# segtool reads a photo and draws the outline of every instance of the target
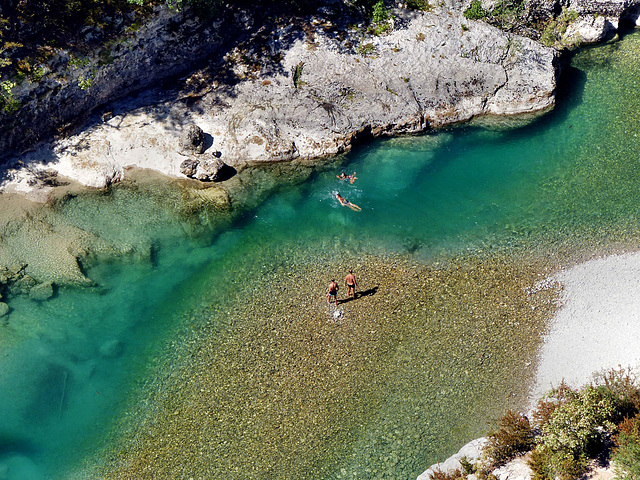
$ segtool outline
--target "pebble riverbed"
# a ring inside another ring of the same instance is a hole
[[[506,408],[523,407],[535,369],[535,358],[548,317],[555,308],[558,291],[553,287],[535,291],[531,289],[541,278],[541,266],[509,259],[460,258],[426,267],[401,256],[336,256],[336,251],[324,245],[295,249],[265,245],[249,266],[224,265],[231,273],[226,284],[213,286],[211,298],[203,299],[203,309],[191,312],[190,329],[168,346],[166,358],[159,359],[138,403],[121,422],[118,437],[125,439],[108,453],[100,474],[109,479],[246,478],[411,478],[454,447],[453,437],[484,433],[487,418],[495,418]],[[331,276],[341,284],[348,268],[353,268],[359,283],[357,300],[347,299],[344,285],[340,290],[338,307],[328,306],[324,293]]]

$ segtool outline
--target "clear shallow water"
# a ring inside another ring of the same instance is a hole
[[[259,270],[257,263],[269,245],[287,246],[291,250],[312,243],[325,246],[317,257],[330,268],[336,254],[393,252],[408,253],[425,262],[464,253],[538,250],[541,254],[593,248],[637,236],[640,216],[638,122],[640,71],[636,51],[640,42],[636,34],[619,43],[584,51],[575,59],[557,110],[527,126],[514,129],[459,128],[433,135],[377,142],[348,156],[345,165],[319,169],[305,184],[285,186],[210,243],[190,238],[191,230],[144,195],[123,192],[111,197],[80,198],[68,204],[60,215],[72,225],[99,234],[115,244],[143,253],[126,261],[97,264],[85,272],[100,285],[93,290],[61,290],[55,299],[39,304],[24,298],[12,299],[9,326],[2,330],[2,367],[0,375],[0,478],[27,480],[62,478],[109,441],[110,421],[122,415],[133,393],[178,332],[198,320],[182,313],[199,309],[204,299],[225,295],[229,277]],[[402,415],[402,407],[390,400],[380,418],[384,428],[365,428],[347,444],[334,447],[350,455],[330,478],[346,477],[375,456],[396,454],[390,473],[406,471],[403,457],[394,452],[394,426]],[[472,415],[488,400],[474,398],[450,415],[454,422],[439,432],[450,446],[466,441],[475,428],[464,425],[464,415]],[[439,459],[423,437],[409,441],[422,468]],[[358,179],[352,186],[334,178],[341,168],[357,172]],[[361,213],[337,205],[335,191],[362,207]],[[387,399],[401,398],[409,387],[391,387]]]

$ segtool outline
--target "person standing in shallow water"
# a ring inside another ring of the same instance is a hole
[[[329,285],[327,294],[327,299],[329,304],[331,304],[331,297],[333,297],[335,302],[336,308],[337,306],[337,292],[339,288],[337,282],[333,279],[332,279]]]
[[[357,298],[356,297],[356,292],[357,282],[355,277],[352,271],[352,269],[349,269],[348,273],[345,278],[345,285],[347,288],[347,295],[352,295],[353,299]]]

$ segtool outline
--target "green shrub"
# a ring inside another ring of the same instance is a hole
[[[636,378],[629,369],[618,368],[620,369],[612,369],[608,371],[596,378],[596,384],[604,386],[607,389],[616,397],[619,407],[621,415],[620,419],[633,417],[640,412],[640,391]]]
[[[13,93],[16,83],[11,81],[6,81],[0,82],[0,109],[5,113],[10,114],[16,112],[20,107],[20,101],[15,98]]]
[[[578,14],[574,10],[563,9],[560,15],[555,19],[550,20],[545,27],[540,38],[540,42],[544,45],[549,47],[554,46],[561,46],[561,40],[569,25],[577,18]]]
[[[407,0],[406,4],[409,9],[411,9],[421,11],[430,11],[434,8],[433,7],[427,0]]]
[[[615,451],[612,456],[612,461],[615,463],[614,472],[618,480],[636,480],[640,478],[640,438],[636,436],[632,436],[625,434],[619,434],[618,440],[621,444]]]
[[[386,22],[392,18],[392,14],[387,9],[383,1],[384,0],[379,0],[373,7],[373,11],[372,18],[373,22],[378,23]]]
[[[483,452],[489,463],[490,468],[493,469],[505,464],[512,459],[521,454],[528,452],[534,446],[534,433],[528,420],[508,409],[505,414],[499,421],[498,428],[492,431],[488,435],[488,444],[484,447]]]
[[[465,18],[472,20],[479,20],[487,17],[488,13],[482,6],[480,0],[474,0],[470,6],[470,7],[465,10],[463,14]]]
[[[534,426],[535,425],[539,427],[549,422],[556,408],[574,399],[576,394],[563,380],[559,386],[551,390],[542,398],[538,400],[537,405],[533,413]]]
[[[523,0],[500,0],[491,11],[489,15],[493,23],[497,24],[504,29],[511,29],[524,21],[525,9]]]
[[[302,84],[301,79],[304,67],[304,62],[299,62],[298,64],[293,67],[292,68],[292,78],[293,84],[296,89]]]
[[[553,479],[557,477],[563,480],[577,478],[586,471],[588,458],[593,458],[602,447],[604,437],[615,429],[614,421],[620,414],[620,404],[613,393],[604,386],[587,386],[578,392],[563,392],[563,401],[552,410],[549,420],[541,425],[541,435],[537,440],[538,444],[530,464],[537,479]]]
[[[612,456],[612,460],[615,465],[615,470],[616,478],[620,480],[637,480],[640,476],[640,414],[636,414],[633,418],[626,417],[618,426],[618,433],[614,436],[614,440],[616,447]]]
[[[392,26],[390,21],[393,17],[393,15],[386,7],[383,0],[379,0],[373,7],[371,16],[373,24],[369,27],[367,31],[372,34],[377,35],[390,31]]]
[[[367,43],[359,46],[358,51],[359,54],[366,57],[369,56],[373,56],[375,52],[375,46],[371,43]]]
[[[532,453],[529,465],[534,473],[533,480],[574,480],[581,477],[587,470],[588,463],[585,456],[574,457],[564,452],[551,451],[550,449],[537,447]]]
[[[93,85],[93,77],[89,76],[88,77],[80,76],[78,79],[78,85],[82,90],[86,90],[92,87]]]
[[[444,472],[437,467],[433,472],[434,473],[429,474],[429,480],[467,480],[465,475],[459,468],[451,472]]]

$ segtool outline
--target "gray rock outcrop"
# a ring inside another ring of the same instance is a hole
[[[418,132],[486,114],[504,115],[543,110],[554,103],[557,53],[528,39],[508,34],[481,22],[468,21],[454,12],[442,11],[409,15],[404,26],[386,36],[362,40],[351,49],[344,48],[346,43],[324,35],[316,35],[314,49],[303,39],[293,42],[282,63],[286,73],[297,65],[304,65],[299,88],[293,87],[287,75],[270,75],[238,84],[232,95],[212,93],[207,100],[217,105],[229,105],[199,117],[198,121],[213,132],[226,161],[233,165],[244,160],[289,160],[295,158],[310,158],[340,153],[349,149],[358,138]]]
[[[180,169],[183,174],[188,177],[207,182],[209,181],[213,182],[220,181],[225,177],[225,169],[230,168],[222,160],[214,156],[208,156],[203,158],[190,158],[181,163]]]
[[[186,79],[185,102],[168,99],[155,105],[131,110],[126,104],[114,104],[113,112],[124,111],[76,136],[58,142],[52,149],[62,175],[95,186],[109,184],[110,178],[100,179],[107,172],[122,172],[129,166],[152,168],[173,176],[182,173],[193,178],[212,179],[220,165],[212,160],[194,162],[192,155],[186,161],[181,148],[193,139],[200,148],[199,132],[189,133],[181,142],[181,132],[174,125],[196,125],[216,138],[216,148],[229,167],[241,167],[249,163],[310,159],[338,154],[349,150],[359,139],[419,132],[484,115],[511,115],[545,110],[554,104],[559,53],[527,38],[503,32],[485,23],[467,20],[459,13],[440,8],[426,14],[399,10],[395,29],[385,36],[365,36],[345,28],[337,36],[332,23],[313,22],[315,32],[303,33],[300,25],[280,25],[247,52],[228,52],[226,67],[235,80],[233,84],[223,85],[205,72],[197,76],[202,87],[195,95],[190,86],[196,80]],[[246,60],[266,57],[270,63],[247,66]],[[24,159],[36,168],[40,154],[36,152]]]
[[[55,134],[66,133],[88,121],[93,111],[111,101],[160,83],[165,79],[178,76],[195,68],[210,56],[242,39],[245,31],[251,30],[253,23],[247,22],[232,9],[219,9],[215,22],[202,22],[188,11],[182,12],[166,7],[156,7],[154,14],[138,21],[143,22],[142,27],[129,29],[97,51],[85,55],[62,50],[56,52],[43,67],[44,77],[36,83],[25,80],[13,89],[12,94],[22,107],[15,112],[0,112],[0,158],[32,146],[35,142],[46,140]],[[232,34],[222,36],[221,29],[229,29]]]
[[[205,138],[204,133],[201,128],[194,124],[189,124],[181,134],[179,140],[179,148],[182,154],[202,154],[205,149]]]

